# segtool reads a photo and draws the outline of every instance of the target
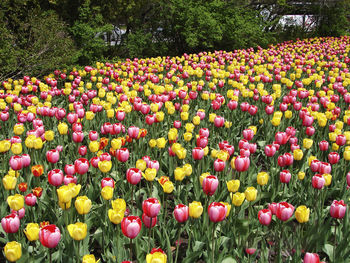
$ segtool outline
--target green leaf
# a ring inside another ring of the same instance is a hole
[[[333,259],[333,256],[334,246],[329,244],[325,244],[323,248],[323,251],[327,254],[330,259]]]
[[[234,258],[230,257],[228,257],[224,259],[221,263],[237,263],[237,262]]]

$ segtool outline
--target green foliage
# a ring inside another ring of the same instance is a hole
[[[32,1],[24,1],[15,6],[12,3],[4,1],[0,12],[0,16],[4,22],[0,26],[1,37],[0,38],[0,79],[28,74],[42,75],[58,67],[69,65],[75,61],[72,60],[75,50],[73,41],[69,36],[66,26],[53,11],[39,12]],[[25,8],[31,4],[33,4],[30,14],[24,15]],[[18,16],[12,15],[13,10],[18,10]]]
[[[79,9],[79,15],[78,19],[70,29],[73,36],[78,49],[77,57],[77,61],[82,65],[91,63],[103,57],[104,52],[107,50],[106,44],[99,34],[103,34],[104,32],[111,31],[113,28],[111,24],[105,24],[102,15],[101,15],[99,7],[90,7],[90,1],[86,0],[83,5]]]

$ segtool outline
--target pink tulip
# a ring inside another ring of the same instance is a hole
[[[213,175],[209,175],[203,179],[202,186],[203,190],[206,195],[212,196],[215,192],[218,186],[219,182],[216,176]]]
[[[209,218],[212,222],[216,223],[224,220],[226,216],[227,210],[226,206],[224,204],[216,202],[212,202],[208,207],[208,212]]]
[[[52,225],[48,225],[40,229],[39,234],[39,239],[42,245],[48,248],[53,248],[57,246],[61,238],[61,233],[59,229],[56,225],[50,224]]]
[[[266,226],[270,224],[272,219],[272,213],[270,209],[263,209],[258,212],[258,217],[260,224],[265,225],[266,225]]]
[[[161,206],[158,200],[159,199],[153,198],[149,198],[145,200],[144,200],[142,204],[142,209],[144,214],[145,213],[148,217],[152,217],[153,218],[157,216],[161,208]]]
[[[57,187],[58,186],[62,184],[64,179],[64,175],[62,171],[59,169],[55,169],[48,172],[48,180],[50,184]]]
[[[294,206],[286,202],[282,202],[277,204],[276,215],[277,218],[283,221],[286,221],[293,215],[294,211]]]
[[[334,200],[331,205],[330,210],[330,215],[334,218],[341,219],[345,216],[346,208],[347,208],[346,205],[343,200],[337,201],[338,200]]]
[[[20,224],[20,220],[18,215],[14,213],[12,213],[9,215],[4,217],[1,221],[1,225],[3,229],[6,233],[15,233],[18,231]]]
[[[187,220],[189,216],[189,210],[188,206],[182,204],[178,204],[175,208],[173,213],[175,218],[179,223],[183,223],[183,222],[187,221]]]

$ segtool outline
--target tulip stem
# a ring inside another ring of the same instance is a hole
[[[337,262],[335,261],[336,257],[336,253],[337,241],[337,223],[336,221],[335,228],[335,232],[334,230],[335,234],[334,233],[335,237],[335,241],[333,249],[333,262]]]
[[[212,263],[216,262],[214,261],[215,245],[215,236],[214,238],[215,232],[215,224],[213,223],[212,238]]]
[[[175,263],[177,263],[178,255],[180,241],[181,231],[182,233],[182,228],[180,227],[178,234],[176,249]]]
[[[49,250],[49,263],[52,263],[52,255],[50,247],[48,250]]]
[[[150,251],[151,245],[151,232],[152,226],[153,218],[151,218],[151,225],[149,229],[148,238],[148,253]]]
[[[130,258],[131,262],[133,258],[132,247],[132,240],[130,237]]]

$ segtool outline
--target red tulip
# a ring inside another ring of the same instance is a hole
[[[96,141],[98,139],[99,135],[97,131],[90,131],[89,134],[89,139],[92,141]]]
[[[275,152],[276,154],[276,150],[275,146],[271,145],[266,145],[264,151],[267,157],[271,157],[274,156]]]
[[[147,216],[144,212],[142,215],[142,220],[143,224],[147,227],[145,228],[151,228],[155,226],[157,222],[157,217],[151,217]]]
[[[277,132],[275,135],[275,140],[278,144],[283,145],[287,143],[289,139],[290,136],[285,132]]]
[[[72,164],[66,164],[64,168],[65,173],[68,175],[74,175],[76,173],[75,168],[76,167]]]
[[[319,255],[316,253],[311,253],[307,252],[304,257],[303,262],[304,263],[320,263]]]
[[[265,225],[266,225],[266,226],[270,224],[272,219],[272,213],[270,209],[263,209],[258,212],[258,217],[260,224]]]
[[[30,193],[26,195],[25,198],[25,204],[29,206],[33,206],[35,205],[37,201],[37,197],[32,193]]]
[[[237,156],[235,160],[235,168],[238,172],[242,172],[247,171],[250,165],[250,161],[249,157],[241,156]]]
[[[145,200],[144,200],[142,204],[142,209],[144,214],[145,213],[147,216],[152,218],[157,216],[160,210],[161,206],[158,200],[159,199],[153,198],[149,198]]]
[[[217,115],[214,120],[214,125],[217,127],[223,127],[224,125],[225,119],[222,117]]]
[[[48,180],[50,184],[57,187],[63,183],[64,176],[63,172],[59,169],[55,169],[48,172]]]
[[[134,185],[138,184],[140,181],[142,177],[142,171],[136,168],[129,168],[126,173],[126,177],[128,182]]]
[[[74,164],[76,172],[81,175],[82,175],[88,172],[89,166],[89,161],[87,159],[83,158],[78,158],[80,159],[75,160]]]
[[[139,233],[141,229],[142,223],[140,218],[136,216],[127,216],[129,217],[124,217],[121,223],[121,225],[122,233],[127,237],[131,239],[134,239]]]
[[[53,149],[48,151],[47,150],[46,155],[47,161],[51,163],[57,163],[59,159],[60,155],[59,157],[59,152],[57,150]]]
[[[12,213],[9,215],[4,217],[1,221],[1,225],[3,229],[6,233],[15,233],[18,231],[20,224],[20,220],[18,215],[14,213]]]
[[[339,154],[336,152],[331,152],[330,154],[329,152],[328,159],[328,160],[330,164],[334,164],[338,163],[338,162],[340,158]]]
[[[213,175],[209,175],[203,179],[202,186],[203,190],[206,195],[212,196],[215,192],[218,186],[219,182],[216,176]]]
[[[139,130],[140,130],[139,128],[134,126],[130,126],[128,129],[128,135],[133,139],[137,139],[139,134]]]
[[[105,186],[109,186],[113,188],[114,188],[115,184],[114,180],[112,178],[108,177],[104,178],[101,180],[101,188],[104,188]]]
[[[175,127],[173,128],[180,129],[181,127],[181,121],[174,121],[173,125]]]
[[[330,174],[332,169],[332,167],[330,163],[325,162],[321,162],[319,163],[318,172],[321,174]]]
[[[245,251],[248,255],[253,255],[256,251],[256,249],[254,248],[246,248]]]
[[[183,223],[183,222],[187,221],[187,220],[189,216],[189,210],[188,206],[182,204],[178,204],[175,208],[173,213],[175,218],[179,223]]]
[[[53,248],[57,246],[61,238],[61,233],[59,229],[56,225],[50,224],[52,225],[48,225],[40,229],[39,234],[39,239],[42,245],[48,248]]]
[[[293,215],[294,211],[294,206],[286,202],[282,202],[277,204],[276,213],[276,217],[281,220],[284,221],[286,221]]]
[[[204,149],[207,146],[208,142],[208,137],[203,136],[199,136],[196,141],[197,148],[198,147],[200,147]]]
[[[204,150],[200,147],[195,147],[192,151],[192,156],[194,160],[201,160],[203,158],[204,154]]]
[[[288,170],[284,170],[280,172],[280,179],[281,183],[286,183],[288,184],[290,182],[291,176],[290,172]]]
[[[248,140],[249,141],[253,139],[254,135],[254,131],[250,129],[244,129],[243,131],[243,135],[244,139]]]
[[[87,153],[87,147],[83,145],[79,147],[78,152],[81,156],[85,156]]]
[[[346,205],[343,200],[337,201],[338,200],[334,200],[331,205],[330,210],[330,215],[334,218],[338,219],[342,219],[345,215],[346,209],[347,208]]]
[[[84,133],[81,131],[76,131],[72,133],[72,140],[76,143],[81,143],[83,141],[84,137]]]
[[[325,179],[321,174],[317,174],[312,177],[312,184],[313,188],[318,189],[322,189],[324,187],[325,183]]]
[[[23,163],[22,156],[14,155],[15,156],[11,156],[11,158],[9,160],[9,164],[11,168],[12,169],[17,171],[18,170],[22,169],[23,167]]]
[[[324,141],[320,141],[319,143],[319,147],[321,151],[327,151],[329,146],[329,145],[328,141],[322,140]]]
[[[126,162],[129,158],[129,150],[126,148],[120,148],[122,149],[118,149],[117,152],[117,157],[118,161],[122,162]]]
[[[214,169],[216,172],[220,172],[224,170],[226,165],[226,163],[224,161],[220,159],[216,159],[214,162]]]
[[[208,207],[208,212],[209,218],[212,222],[216,223],[224,220],[226,216],[227,210],[226,206],[224,204],[216,202],[212,202]]]

